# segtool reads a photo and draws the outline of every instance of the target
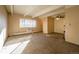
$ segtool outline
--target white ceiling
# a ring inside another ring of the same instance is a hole
[[[9,12],[15,14],[17,14],[26,15],[24,16],[28,15],[34,17],[36,17],[47,13],[51,11],[53,11],[62,7],[64,6],[58,5],[17,5],[11,6],[13,5],[7,5],[6,7],[8,11]]]

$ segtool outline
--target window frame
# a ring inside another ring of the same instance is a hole
[[[36,28],[37,26],[37,21],[34,19],[25,19],[21,18],[20,21],[19,25],[20,23],[20,28]],[[33,26],[33,24],[34,22],[35,24]],[[27,25],[27,23],[28,23],[28,24]],[[32,25],[29,25],[30,24]],[[32,22],[33,22],[33,23],[32,23]]]

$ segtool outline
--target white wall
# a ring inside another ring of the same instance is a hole
[[[6,10],[4,6],[0,6],[0,49],[1,49],[4,43],[4,42],[7,37],[7,15]]]
[[[43,33],[48,33],[48,22],[47,17],[45,18],[43,18]]]
[[[9,17],[8,22],[8,36],[16,35],[20,34],[24,34],[27,33],[25,34],[30,33],[30,29],[29,31],[28,28],[20,28],[19,24],[20,26],[19,22],[20,24],[20,19],[24,18],[24,16],[23,15],[15,14],[13,15],[9,15],[8,19]],[[37,18],[34,18],[35,22],[36,20],[37,25],[33,30],[33,32],[41,32],[42,30],[42,23],[41,19]],[[26,16],[26,19],[32,19],[32,17]]]
[[[43,33],[52,33],[54,30],[54,21],[53,17],[50,16],[48,17],[43,18]]]
[[[66,15],[65,19],[66,17],[65,24],[66,24],[65,31],[66,31],[65,34],[65,40],[72,43],[77,44],[79,45],[79,6],[74,6],[76,7],[72,7],[65,10],[66,12],[65,11]]]
[[[54,32],[61,33],[63,34],[64,32],[64,20],[66,19],[62,18],[58,20],[54,19]]]

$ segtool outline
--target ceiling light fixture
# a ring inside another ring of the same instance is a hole
[[[56,20],[60,20],[60,18],[64,18],[64,16],[62,16],[58,15],[57,17],[56,15]]]

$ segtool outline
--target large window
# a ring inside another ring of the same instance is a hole
[[[36,26],[36,20],[26,19],[20,19],[20,27],[23,28],[27,27],[28,28],[35,28]]]

